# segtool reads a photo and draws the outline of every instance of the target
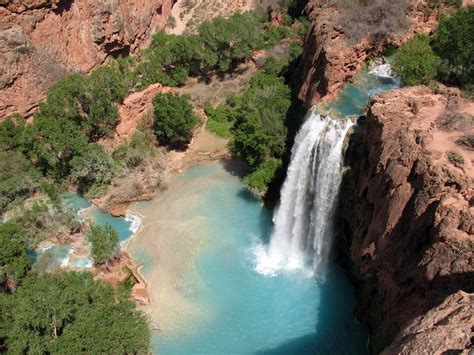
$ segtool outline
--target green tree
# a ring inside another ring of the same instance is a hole
[[[105,264],[107,267],[109,263],[119,252],[119,237],[117,232],[111,225],[107,224],[103,226],[97,225],[92,225],[91,230],[89,235],[89,239],[92,244],[91,254],[96,264],[100,265]]]
[[[113,178],[114,174],[114,169],[113,162],[102,146],[94,143],[86,146],[83,151],[73,157],[70,162],[71,168],[71,176],[72,180],[78,183],[80,193],[87,193],[92,197],[98,196],[109,185]]]
[[[182,147],[188,143],[192,135],[193,130],[198,122],[198,119],[194,113],[188,97],[177,94],[167,93],[158,93],[153,100],[154,110],[154,118],[156,135],[160,143],[176,147]]]
[[[419,34],[410,39],[397,50],[393,57],[393,68],[405,84],[410,85],[417,85],[433,77],[436,72],[435,66],[437,61],[437,57],[432,50],[427,36]]]
[[[474,6],[468,6],[457,10],[448,15],[443,15],[440,20],[439,24],[434,36],[433,45],[434,49],[446,64],[449,75],[463,84],[474,83]]]
[[[26,230],[18,224],[13,222],[6,222],[1,224],[0,225],[0,285],[7,289],[15,288],[21,279],[26,275],[32,264],[30,259],[27,254],[27,250],[28,246],[27,242],[28,238]]]
[[[264,47],[264,39],[261,24],[265,21],[265,17],[260,14],[251,12],[245,13],[237,13],[227,19],[221,17],[217,17],[210,21],[207,21],[201,24],[198,29],[199,36],[203,44],[203,50],[201,54],[202,68],[205,70],[216,70],[220,72],[226,72],[232,69],[238,64],[244,60],[250,58],[253,52]]]
[[[2,309],[0,331],[6,348],[12,353],[61,353],[65,354],[80,353],[101,354],[105,353],[140,354],[149,353],[150,330],[145,316],[135,308],[135,304],[130,301],[129,294],[123,291],[118,292],[113,290],[110,284],[94,281],[90,273],[72,273],[46,274],[26,278],[20,287],[11,295],[0,297]]]
[[[17,151],[0,152],[0,214],[4,211],[10,203],[18,199],[24,198],[34,191],[38,188],[39,175],[32,165],[30,161],[27,160],[23,154]]]
[[[233,130],[234,136],[230,143],[231,152],[237,157],[246,161],[254,169],[267,159],[273,157],[280,158],[285,150],[285,143],[287,131],[284,123],[287,112],[291,104],[291,91],[283,82],[281,78],[263,74],[258,74],[251,79],[250,86],[244,93],[241,99],[241,104],[237,110],[237,118]]]
[[[88,144],[88,139],[73,121],[66,118],[54,118],[40,114],[35,116],[33,124],[26,127],[26,149],[28,155],[35,165],[39,167],[45,176],[49,175],[53,177],[57,180],[63,179],[69,176],[71,172],[71,161],[74,156],[80,155],[87,150]]]

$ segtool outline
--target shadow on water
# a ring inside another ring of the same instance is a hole
[[[317,307],[317,314],[318,322],[313,331],[300,337],[284,340],[278,346],[271,348],[258,351],[254,354],[261,355],[315,354],[354,355],[364,355],[368,354],[367,344],[365,341],[367,338],[367,333],[354,317],[351,311],[354,305],[344,304],[344,301],[347,302],[348,292],[353,292],[345,279],[340,275],[328,275],[328,279],[334,276],[337,276],[337,282],[325,282],[320,284],[321,292],[319,303],[315,302],[315,307]],[[342,294],[335,292],[344,291]]]

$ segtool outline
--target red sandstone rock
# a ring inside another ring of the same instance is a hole
[[[0,69],[0,120],[14,112],[18,112],[23,115],[30,115],[44,96],[48,88],[53,82],[71,72],[86,73],[104,62],[107,56],[132,53],[149,42],[152,34],[165,25],[174,0],[120,0],[116,1],[82,0],[0,0]]]
[[[471,340],[474,335],[474,294],[470,294],[460,291],[448,297],[441,305],[431,310],[425,314],[415,319],[399,334],[394,342],[387,348],[383,351],[382,355],[401,354],[435,354],[458,353],[467,353],[472,345]]]
[[[353,22],[358,20],[341,21],[343,10],[340,6],[321,0],[310,0],[306,8],[311,22],[310,32],[307,34],[301,64],[299,69],[302,86],[300,90],[299,98],[309,107],[321,100],[326,101],[334,98],[344,83],[360,70],[365,60],[381,52],[386,44],[398,45],[405,41],[415,33],[428,33],[435,27],[439,11],[435,10],[430,12],[426,11],[427,0],[410,0],[406,15],[401,15],[400,20],[408,22],[405,29],[396,33],[388,32],[381,38],[366,33],[354,42],[348,39],[352,36]],[[361,26],[366,25],[361,19]],[[373,30],[378,31],[379,27]]]
[[[387,340],[392,340],[401,329],[397,348],[406,350],[400,339],[416,344],[412,337],[403,338],[404,334],[411,334],[413,328],[406,328],[412,320],[440,304],[445,297],[459,290],[474,292],[474,168],[474,151],[455,144],[456,139],[466,134],[474,135],[473,119],[474,109],[473,104],[464,102],[460,97],[436,95],[426,87],[413,87],[387,92],[377,97],[372,103],[368,111],[363,138],[354,145],[360,151],[366,149],[368,155],[352,157],[352,165],[356,180],[359,201],[354,208],[360,222],[353,236],[350,249],[351,257],[361,279],[373,284],[376,296],[372,293],[371,298],[359,299],[359,314],[371,327],[375,338],[384,336]],[[446,152],[453,144],[466,161],[461,169],[448,161]],[[451,115],[457,120],[447,136],[445,130]],[[454,319],[448,318],[450,335],[455,324]],[[455,114],[460,112],[471,113],[463,120]],[[373,314],[382,311],[383,319],[375,320]],[[437,335],[437,329],[425,330],[425,334]],[[457,333],[465,334],[464,325],[460,324]],[[422,323],[424,328],[432,315],[428,314]],[[458,344],[467,346],[464,340]]]

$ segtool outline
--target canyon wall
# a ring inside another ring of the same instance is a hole
[[[28,116],[32,114],[38,104],[45,96],[46,91],[53,82],[72,72],[85,73],[103,63],[108,56],[127,55],[146,45],[154,32],[164,27],[175,0],[0,0],[0,120],[15,112]]]
[[[425,347],[424,353],[465,350],[472,346],[474,319],[472,312],[472,295],[449,296],[459,291],[474,292],[474,153],[472,142],[474,135],[474,103],[465,101],[454,89],[437,88],[443,94],[434,94],[430,88],[419,86],[386,92],[373,100],[365,118],[360,119],[359,130],[352,134],[346,154],[350,170],[346,172],[342,186],[341,207],[346,227],[347,238],[338,244],[346,246],[349,264],[360,283],[357,311],[358,315],[371,329],[372,350],[377,353],[393,341],[398,334],[398,338],[387,350],[387,354],[416,352]]]
[[[306,7],[311,26],[306,38],[301,62],[298,72],[298,79],[301,86],[299,97],[308,108],[317,102],[330,100],[334,98],[344,83],[360,70],[365,60],[374,55],[381,53],[386,45],[391,44],[398,45],[405,41],[415,33],[421,32],[426,33],[431,31],[436,25],[436,20],[444,7],[431,9],[428,0],[402,0],[398,1],[384,0],[375,0],[371,6],[365,7],[358,2],[351,2],[335,0],[310,0]]]

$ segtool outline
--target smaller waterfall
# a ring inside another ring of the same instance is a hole
[[[309,269],[311,273],[324,274],[324,267],[327,263],[334,232],[334,217],[340,185],[342,177],[341,172],[343,165],[342,152],[344,139],[349,129],[354,124],[349,120],[337,120],[330,117],[320,115],[313,109],[297,135],[292,150],[291,161],[288,170],[286,179],[281,191],[280,205],[274,217],[274,228],[268,248],[257,250],[257,260],[256,271],[266,275],[274,275],[278,270]]]

